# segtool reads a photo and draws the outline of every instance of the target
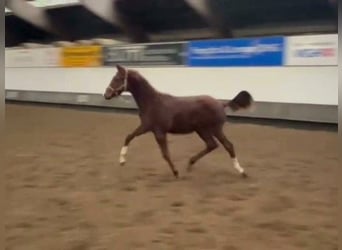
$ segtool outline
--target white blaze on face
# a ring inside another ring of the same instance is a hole
[[[237,159],[238,158],[233,158],[233,164],[234,168],[238,170],[240,174],[241,173],[244,173],[244,170],[240,165]]]
[[[125,157],[127,153],[128,149],[128,148],[127,146],[123,146],[120,153],[119,163],[122,164],[124,164],[126,161]]]

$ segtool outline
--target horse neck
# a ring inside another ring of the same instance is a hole
[[[129,82],[129,90],[133,96],[140,110],[144,111],[144,110],[148,109],[149,105],[155,101],[158,95],[158,93],[147,81],[147,80],[140,76],[138,77],[132,77]]]

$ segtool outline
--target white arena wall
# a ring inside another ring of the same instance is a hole
[[[231,100],[240,90],[247,90],[252,94],[256,102],[255,108],[253,112],[246,111],[234,113],[227,110],[227,115],[231,115],[264,118],[333,123],[337,123],[338,117],[338,66],[330,63],[319,65],[315,63],[311,65],[288,65],[273,67],[198,67],[176,66],[148,67],[128,67],[137,70],[150,81],[153,86],[163,92],[181,96],[206,94],[221,100]],[[76,67],[66,68],[50,66],[46,67],[41,66],[37,67],[6,67],[5,76],[6,100],[22,101],[27,102],[56,103],[136,109],[135,102],[129,94],[110,101],[104,100],[103,93],[116,71],[115,66],[89,67],[84,68]]]
[[[155,88],[161,91],[180,96],[207,94],[222,100],[232,99],[240,90],[248,90],[253,96],[257,104],[253,113],[241,112],[237,115],[251,116],[263,118],[290,119],[312,121],[337,122],[338,90],[338,74],[337,67],[323,66],[321,67],[233,68],[189,68],[185,67],[155,68],[135,68],[145,76]],[[102,93],[117,70],[113,67],[105,67],[101,68],[6,68],[5,83],[7,99],[22,99],[28,101],[38,101],[71,104],[79,104],[113,106],[124,108],[136,108],[129,94],[126,98],[120,98],[115,102],[102,101]],[[52,100],[46,100],[42,95],[48,96],[49,92]],[[95,96],[97,101],[92,103],[90,98]]]

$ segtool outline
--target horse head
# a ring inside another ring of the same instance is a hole
[[[115,67],[117,68],[117,72],[116,73],[113,77],[110,83],[107,87],[104,94],[104,98],[107,100],[111,99],[120,95],[121,95],[122,92],[127,91],[127,86],[128,70],[123,67],[124,66],[118,65]]]

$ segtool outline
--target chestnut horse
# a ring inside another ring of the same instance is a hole
[[[247,177],[247,175],[237,159],[233,144],[227,139],[223,132],[223,126],[226,120],[225,107],[229,107],[233,111],[249,108],[253,101],[252,96],[246,91],[241,91],[235,98],[230,101],[223,103],[207,95],[186,97],[179,97],[160,92],[153,88],[145,78],[137,71],[125,68],[120,65],[116,65],[117,71],[105,91],[104,96],[106,100],[119,96],[122,92],[127,91],[131,93],[138,107],[141,123],[134,131],[127,135],[120,153],[119,161],[122,166],[125,162],[125,158],[130,142],[136,137],[148,132],[152,132],[160,148],[163,157],[170,167],[175,177],[178,178],[178,172],[170,158],[167,140],[167,133],[176,134],[186,134],[196,132],[206,145],[205,149],[190,158],[187,170],[191,171],[193,164],[219,146],[215,138],[220,142],[229,154],[233,161],[233,165],[243,177]]]

